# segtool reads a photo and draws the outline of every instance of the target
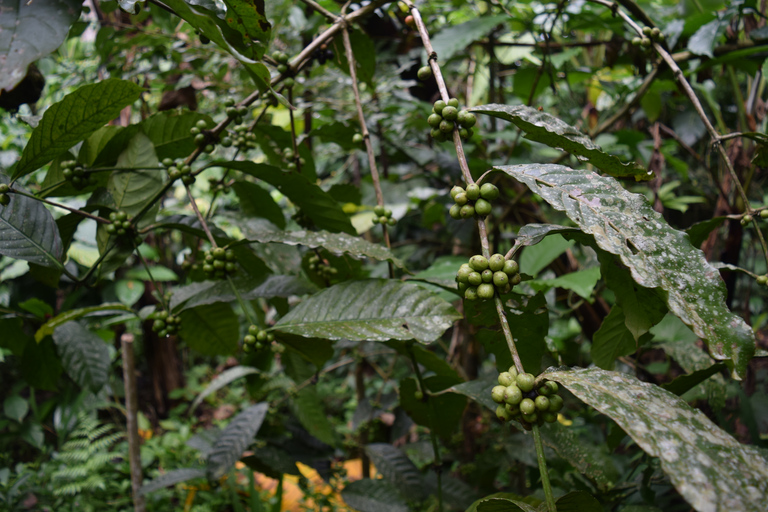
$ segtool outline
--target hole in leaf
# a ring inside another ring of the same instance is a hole
[[[634,255],[638,254],[639,250],[638,249],[630,239],[626,239],[625,244],[626,242],[627,247],[632,253]]]

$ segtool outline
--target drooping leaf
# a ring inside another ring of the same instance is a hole
[[[245,215],[263,217],[281,229],[285,228],[286,221],[282,209],[277,205],[269,192],[257,184],[243,181],[239,181],[234,183],[232,187],[238,197],[242,211]]]
[[[110,365],[109,351],[106,344],[100,337],[86,329],[77,322],[71,321],[56,327],[53,333],[53,339],[60,354],[65,371],[80,387],[92,389],[95,393],[108,381]]]
[[[520,267],[522,272],[534,277],[567,250],[574,245],[573,241],[567,240],[555,232],[549,230],[536,235],[535,239],[526,244],[526,248],[522,252],[520,259]],[[524,226],[520,231],[524,234],[524,230],[528,226]]]
[[[40,123],[33,131],[30,139],[13,174],[14,179],[29,174],[67,150],[117,116],[124,107],[131,104],[139,97],[143,90],[140,86],[128,81],[116,79],[108,79],[95,83],[82,86],[46,110]]]
[[[465,382],[451,386],[446,390],[451,392],[461,394],[484,406],[490,410],[495,411],[498,405],[491,398],[491,389],[498,384],[495,378],[486,380],[479,379],[474,381]]]
[[[425,497],[424,478],[407,455],[398,448],[386,443],[375,443],[367,445],[365,449],[377,470],[385,480],[398,489],[405,498],[410,501],[419,501]]]
[[[345,486],[341,493],[342,498],[348,506],[360,512],[407,512],[410,510],[407,504],[399,494],[396,488],[385,480],[381,479],[365,479],[354,481]]]
[[[246,366],[235,366],[224,371],[213,379],[210,383],[194,400],[190,407],[190,412],[194,411],[196,408],[206,397],[227,386],[232,382],[248,375],[259,373],[259,370],[255,368]]]
[[[389,339],[414,339],[423,343],[434,341],[460,317],[452,306],[432,293],[413,284],[387,280],[364,280],[340,283],[309,297],[284,316],[275,326],[277,330],[294,334],[336,340],[344,339],[385,341]]]
[[[717,363],[705,369],[696,371],[689,374],[679,376],[672,381],[661,385],[663,388],[679,396],[681,396],[691,389],[703,382],[713,375],[718,374],[727,368],[723,363]]]
[[[69,322],[91,315],[98,314],[117,314],[117,312],[131,312],[130,307],[119,303],[107,303],[102,305],[75,309],[64,312],[48,320],[39,328],[35,334],[35,340],[39,343],[47,336],[52,335],[58,327]]]
[[[276,167],[265,164],[259,164],[247,161],[225,161],[215,163],[220,167],[238,170],[264,181],[275,187],[301,209],[304,214],[311,218],[317,228],[335,232],[357,235],[349,219],[343,211],[338,203],[319,187],[300,174],[284,172]]]
[[[207,472],[202,468],[180,468],[166,472],[142,486],[139,491],[139,494],[144,495],[159,490],[163,488],[190,480],[200,478],[205,478]]]
[[[681,495],[698,511],[725,510],[762,511],[768,494],[768,462],[755,447],[741,444],[716,425],[700,411],[691,407],[675,395],[657,386],[640,381],[631,375],[593,368],[584,370],[547,372],[547,378],[563,385],[578,398],[614,420],[649,455],[660,458],[662,468]]]
[[[237,299],[232,287],[233,285],[243,300],[252,300],[258,298],[290,297],[296,295],[300,296],[317,291],[316,287],[304,279],[294,276],[271,276],[264,280],[247,277],[232,280],[232,284],[228,281],[203,281],[175,288],[171,300],[171,308],[176,311],[217,302],[231,302]]]
[[[220,355],[231,354],[236,350],[239,337],[238,319],[231,307],[226,303],[217,303],[199,306],[185,310],[180,313],[181,322],[179,331],[182,338],[191,348],[204,355]]]
[[[367,257],[384,261],[390,261],[400,268],[405,268],[403,262],[392,254],[386,246],[371,243],[364,239],[344,233],[332,233],[325,231],[310,231],[304,230],[269,232],[252,229],[247,223],[243,228],[249,240],[261,243],[282,243],[292,245],[302,245],[312,248],[321,247],[337,255],[346,254],[359,259]]]
[[[287,474],[297,476],[301,474],[293,458],[286,452],[270,444],[265,446],[260,446],[253,454],[241,459],[242,462],[250,468],[265,474],[271,478],[279,479],[283,475]]]
[[[26,76],[28,65],[56,50],[64,41],[72,24],[79,19],[82,5],[78,0],[37,0],[33,3],[11,0],[3,0],[0,4],[0,55],[4,55],[0,62],[0,92],[12,90]]]
[[[470,108],[471,111],[492,116],[512,122],[526,133],[526,138],[552,147],[561,149],[579,157],[590,163],[605,173],[617,177],[633,177],[637,180],[644,180],[651,179],[654,175],[635,162],[625,164],[617,157],[606,153],[587,136],[558,118],[547,113],[534,108],[523,105],[512,106],[499,104],[490,104]]]
[[[335,445],[335,432],[327,416],[325,409],[315,386],[309,385],[299,390],[292,402],[292,410],[302,425],[312,436],[326,444],[331,446]],[[315,370],[296,352],[291,350],[285,352],[283,358],[286,374],[292,378],[297,386],[301,385],[316,375]]]
[[[608,315],[603,321],[600,327],[593,337],[593,341],[591,349],[591,353],[593,361],[598,367],[608,370],[614,370],[615,360],[619,357],[631,354],[637,350],[636,342],[630,331],[626,328],[624,314],[622,308],[616,305],[611,308]]]
[[[496,15],[494,16],[484,16],[473,19],[457,25],[447,25],[433,37],[431,41],[441,63],[449,60],[456,54],[464,51],[466,47],[485,36],[497,26],[510,20],[506,15]]]
[[[16,259],[25,260],[46,267],[61,269],[63,266],[61,262],[63,247],[62,242],[57,225],[51,214],[42,203],[31,198],[17,194],[10,194],[10,203],[6,206],[0,205],[0,255]],[[6,177],[0,173],[0,183],[7,183]]]
[[[686,234],[671,228],[661,216],[651,208],[643,196],[627,192],[620,184],[610,177],[602,177],[587,171],[578,171],[560,165],[530,164],[497,168],[522,182],[558,210],[564,211],[584,232],[593,236],[598,247],[612,254],[618,255],[622,263],[630,269],[633,279],[640,285],[647,288],[661,288],[667,295],[666,301],[670,310],[688,325],[697,335],[706,340],[711,354],[717,359],[733,359],[736,376],[743,376],[748,362],[755,350],[755,339],[752,331],[741,318],[730,311],[725,304],[725,288],[716,269],[709,264],[701,251],[691,246]]]
[[[260,428],[268,408],[268,403],[262,402],[244,410],[234,417],[221,433],[208,456],[206,472],[209,479],[216,480],[228,472],[229,470],[242,455]]]
[[[131,217],[139,213],[153,198],[163,186],[162,174],[154,168],[158,168],[158,160],[151,140],[142,133],[138,133],[130,141],[119,157],[117,163],[117,168],[127,168],[131,170],[115,171],[110,177],[107,187],[113,198],[117,209],[124,211]],[[155,219],[153,215],[148,215],[143,218],[144,224]]]

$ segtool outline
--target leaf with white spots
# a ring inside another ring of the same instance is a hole
[[[768,462],[756,448],[740,443],[717,426],[705,415],[672,393],[652,384],[642,382],[628,374],[592,368],[572,371],[547,371],[546,378],[564,386],[579,399],[611,418],[649,455],[660,458],[662,468],[682,496],[699,512],[763,512],[768,494]]]
[[[659,288],[665,292],[668,308],[707,343],[712,356],[719,360],[732,359],[734,367],[734,377],[743,376],[755,350],[755,335],[741,317],[731,312],[725,304],[726,290],[717,270],[707,262],[703,252],[692,246],[687,235],[670,227],[659,213],[653,210],[644,196],[627,192],[615,179],[582,170],[574,170],[564,166],[547,164],[527,164],[495,167],[526,185],[556,209],[564,212],[584,232],[593,236],[598,247],[617,256],[630,271],[634,281],[645,288]]]

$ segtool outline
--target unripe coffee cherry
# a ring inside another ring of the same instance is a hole
[[[515,376],[513,376],[508,372],[503,372],[499,374],[497,380],[500,385],[506,387],[511,385],[515,383]]]
[[[762,285],[766,285],[767,282],[768,284],[768,275],[759,275],[761,276],[757,276],[756,280],[757,284]]]
[[[499,189],[494,185],[490,183],[484,183],[480,189],[480,194],[482,198],[491,201],[495,199],[499,196]]]
[[[493,387],[491,396],[494,402],[501,404],[505,401],[505,393],[506,387],[501,385]]]
[[[460,206],[456,204],[452,205],[449,211],[449,215],[453,218],[457,220],[458,220],[462,218],[461,213],[461,206]]]
[[[491,283],[493,280],[493,273],[494,272],[489,269],[487,269],[481,272],[481,276],[482,280],[484,283]]]
[[[492,284],[484,283],[477,286],[477,296],[481,299],[485,300],[493,298],[495,291],[495,289]]]
[[[529,415],[535,413],[536,409],[535,403],[532,399],[528,398],[523,398],[519,405],[520,411],[525,415]]]
[[[548,407],[549,412],[556,413],[562,409],[564,402],[561,396],[557,395],[552,395],[554,396],[549,397],[549,409]]]
[[[466,219],[473,217],[475,214],[475,208],[472,206],[468,204],[465,205],[460,208],[460,214],[461,218]]]
[[[464,294],[464,298],[467,300],[476,300],[478,297],[477,292],[477,288],[473,287],[469,287],[465,290]]]
[[[441,132],[447,134],[453,131],[455,125],[451,122],[446,120],[442,120],[439,126],[440,133]]]
[[[484,256],[480,255],[476,255],[471,257],[469,263],[470,267],[476,271],[481,272],[489,267],[489,262]]]
[[[458,186],[454,186],[450,191],[450,195],[453,200],[456,196],[461,193],[465,193],[465,191],[462,187]]]
[[[478,286],[483,283],[481,273],[475,271],[471,271],[467,278],[467,283],[473,286]]]
[[[518,263],[514,260],[509,259],[505,261],[502,271],[511,277],[519,272],[519,267]]]
[[[457,282],[468,282],[468,277],[473,271],[468,264],[462,264],[457,273]]]
[[[493,284],[498,288],[503,289],[509,282],[509,278],[507,274],[501,271],[498,271],[493,273]]]
[[[504,406],[500,405],[499,405],[496,410],[496,415],[499,419],[503,421],[507,421],[511,419],[511,416]]]
[[[524,373],[517,376],[516,382],[521,391],[526,392],[533,390],[535,378],[532,374],[528,373]]]
[[[458,116],[458,111],[455,107],[448,105],[442,110],[441,115],[445,120],[450,121],[455,121]]]
[[[469,199],[466,193],[462,192],[458,194],[454,197],[454,199],[455,203],[461,206],[466,205]]]
[[[459,100],[456,98],[449,98],[447,105],[452,106],[450,107],[458,108],[459,104]]]
[[[443,110],[447,105],[444,101],[440,100],[437,100],[433,105],[433,109],[435,114],[441,115]]]
[[[469,200],[477,200],[480,196],[480,187],[475,183],[473,183],[466,186],[466,195]]]
[[[543,412],[548,410],[550,403],[549,399],[546,396],[540,395],[536,397],[535,401],[535,405],[538,410]]]
[[[414,392],[414,398],[418,401],[420,401],[424,399],[424,395],[422,391],[418,390]]]
[[[514,385],[510,385],[504,389],[503,396],[505,403],[512,405],[517,405],[523,400],[523,396],[521,391],[518,386]]]
[[[476,202],[474,207],[477,214],[484,217],[490,214],[492,210],[492,206],[489,202],[484,199],[480,198]]]
[[[433,128],[438,128],[443,119],[440,115],[436,114],[431,114],[428,118],[427,120],[429,125]]]
[[[429,79],[432,75],[432,71],[431,67],[427,65],[420,68],[417,72],[417,76],[419,80],[424,81]]]
[[[492,255],[489,259],[489,268],[494,272],[500,271],[503,269],[505,261],[504,256],[498,253]]]

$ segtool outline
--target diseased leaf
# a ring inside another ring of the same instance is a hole
[[[139,489],[139,494],[144,495],[175,484],[198,478],[205,478],[207,472],[202,468],[179,468],[165,473],[145,484]]]
[[[736,378],[744,375],[747,364],[755,350],[754,334],[741,317],[732,313],[725,304],[725,287],[716,269],[707,262],[702,252],[691,245],[685,233],[672,229],[660,215],[652,209],[643,196],[627,192],[620,184],[610,177],[602,177],[587,171],[577,171],[563,166],[543,164],[496,167],[523,183],[558,210],[564,211],[584,232],[593,236],[598,247],[620,257],[622,263],[630,269],[633,279],[640,285],[647,288],[660,288],[666,292],[668,307],[700,337],[706,340],[711,354],[717,359],[733,359]]]
[[[194,400],[190,407],[190,412],[194,411],[199,404],[208,396],[225,387],[236,380],[248,375],[259,373],[259,370],[255,368],[246,366],[235,366],[224,371],[215,377],[210,383]]]
[[[225,20],[229,27],[241,34],[241,40],[236,42],[243,47],[251,47],[258,59],[263,55],[271,39],[271,25],[266,17],[264,1],[222,0],[227,8]]]
[[[500,104],[488,104],[467,109],[473,112],[489,115],[512,122],[526,133],[526,138],[556,148],[560,149],[577,156],[590,163],[605,173],[617,177],[633,177],[638,181],[651,179],[654,175],[635,162],[623,164],[618,157],[606,153],[587,136],[558,118],[547,113],[534,108],[523,105],[512,106]]]
[[[662,468],[681,495],[698,511],[733,510],[759,512],[765,509],[765,497],[768,493],[768,463],[756,448],[741,444],[716,425],[700,411],[691,407],[675,395],[657,386],[640,381],[631,375],[593,368],[570,371],[547,371],[547,378],[564,386],[578,398],[614,420],[649,455],[660,458]]]
[[[14,193],[10,195],[10,203],[6,206],[0,205],[0,255],[29,262],[46,267],[59,269],[64,268],[61,261],[63,250],[63,246],[58,227],[51,214],[41,202],[31,198]],[[7,178],[0,173],[0,183],[7,183]]]
[[[226,303],[218,303],[199,306],[185,310],[180,313],[181,322],[179,331],[182,338],[191,348],[204,355],[224,355],[233,353],[237,348],[239,337],[238,319],[231,307]]]
[[[360,480],[354,481],[345,486],[341,493],[342,498],[348,506],[360,512],[408,512],[410,509],[398,492],[397,489],[385,480],[381,479],[371,479],[365,478]]]
[[[245,409],[232,419],[214,444],[212,449],[208,456],[206,472],[209,480],[216,480],[228,472],[229,470],[242,455],[260,428],[265,417],[268,407],[267,403],[263,402]]]
[[[1,0],[0,5],[0,53],[3,57],[0,61],[0,92],[12,90],[27,74],[28,65],[56,50],[64,41],[72,24],[79,18],[83,2],[76,0],[37,0],[33,3],[14,0]]]
[[[410,459],[399,449],[389,444],[383,443],[368,444],[365,449],[377,470],[383,477],[387,481],[400,491],[405,498],[410,501],[419,501],[425,497],[424,478]]]
[[[78,385],[96,392],[107,382],[109,376],[110,362],[109,352],[106,344],[100,337],[86,329],[77,322],[71,321],[57,327],[53,333],[53,339],[60,354],[65,371]]]
[[[384,341],[391,339],[407,340],[412,338],[425,344],[434,341],[460,316],[452,306],[432,293],[413,284],[387,280],[361,280],[337,284],[306,299],[277,322],[275,330],[304,336],[338,340],[342,339]]]
[[[140,86],[128,81],[116,79],[107,79],[96,83],[82,86],[46,110],[41,122],[33,131],[31,136],[14,171],[13,178],[18,178],[34,171],[58,156],[117,116],[124,107],[133,103],[140,95],[143,90]]]

